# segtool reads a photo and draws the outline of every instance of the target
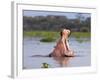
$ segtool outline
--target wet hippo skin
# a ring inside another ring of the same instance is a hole
[[[74,56],[74,52],[70,49],[68,41],[68,38],[70,34],[70,30],[66,29],[64,29],[62,30],[60,36],[61,34],[61,37],[57,43],[54,49],[51,54],[48,55],[51,57],[70,57]]]

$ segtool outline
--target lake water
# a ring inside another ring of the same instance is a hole
[[[74,57],[67,57],[61,58],[45,57],[31,57],[34,55],[47,55],[53,51],[54,47],[56,44],[56,42],[48,42],[50,43],[44,42],[40,42],[40,38],[28,37],[24,37],[23,44],[23,69],[33,69],[40,68],[44,65],[42,64],[45,63],[49,64],[50,69],[51,68],[64,67],[77,67],[86,66],[90,66],[91,64],[91,45],[90,38],[82,38],[79,40],[78,40],[75,38],[70,38],[69,43],[72,50],[74,51],[76,56]]]

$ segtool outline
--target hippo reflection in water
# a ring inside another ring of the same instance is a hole
[[[59,65],[59,67],[68,67],[69,66],[71,61],[74,57],[53,57],[53,58]]]

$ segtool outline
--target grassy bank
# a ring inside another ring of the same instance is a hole
[[[80,38],[88,38],[92,35],[91,34],[90,32],[72,32],[71,35],[71,37]]]
[[[60,32],[52,31],[26,31],[28,32],[24,31],[23,35],[25,36],[36,37],[41,37],[43,38],[39,41],[46,42],[50,42],[54,41],[60,36]],[[90,32],[72,32],[70,37],[81,38],[86,38],[90,37]]]
[[[41,37],[43,38],[39,41],[44,42],[52,42],[56,40],[59,36],[59,32],[49,31],[31,31],[29,32],[24,32],[24,36],[37,37]]]
[[[51,36],[54,37],[52,36],[57,37],[59,36],[59,32],[49,31],[24,31],[24,36],[37,37],[44,37]]]

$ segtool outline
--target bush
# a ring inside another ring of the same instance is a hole
[[[52,42],[56,40],[52,37],[46,37],[40,40],[42,42]]]

